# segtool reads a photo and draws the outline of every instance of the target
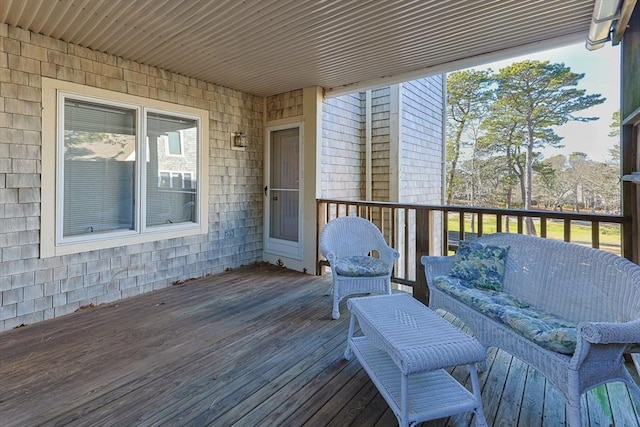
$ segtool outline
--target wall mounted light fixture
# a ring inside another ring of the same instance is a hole
[[[240,131],[239,132],[235,132],[231,133],[231,148],[235,150],[240,150],[244,151],[244,150],[247,145],[247,136],[244,132]]]

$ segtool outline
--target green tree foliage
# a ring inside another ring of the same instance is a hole
[[[608,135],[611,137],[619,137],[620,135],[621,126],[620,115],[620,110],[616,111],[612,114],[612,121],[609,127],[610,127],[610,131]]]
[[[449,186],[447,196],[448,202],[459,196],[461,177],[458,170],[461,150],[471,144],[467,136],[473,120],[480,132],[474,133],[473,159],[495,160],[503,166],[496,169],[497,180],[492,191],[497,192],[494,203],[499,199],[509,208],[515,199],[525,209],[531,209],[534,198],[534,172],[537,178],[535,195],[549,206],[563,205],[568,191],[567,185],[559,185],[559,181],[566,181],[565,173],[569,169],[558,159],[554,162],[544,162],[539,152],[544,147],[562,147],[562,138],[555,132],[556,128],[570,121],[588,122],[599,118],[580,115],[584,110],[604,102],[605,98],[598,94],[589,94],[577,86],[585,74],[575,73],[563,64],[526,60],[509,65],[495,73],[490,70],[482,73],[474,70],[452,73],[448,79],[448,132],[447,137]],[[530,221],[527,225],[528,233],[536,234]],[[470,176],[467,169],[465,179]],[[477,188],[474,193],[481,194]],[[516,187],[519,191],[512,194]]]
[[[503,104],[505,110],[510,112],[512,116],[518,117],[525,135],[524,144],[525,149],[524,200],[524,209],[531,209],[532,199],[534,149],[550,146],[557,147],[561,146],[561,137],[554,132],[553,127],[562,125],[571,120],[587,122],[598,118],[579,116],[575,113],[606,101],[600,94],[586,94],[585,90],[576,87],[585,74],[574,73],[563,64],[552,64],[547,61],[522,61],[508,66],[500,70],[495,77],[497,84],[496,92],[497,104]],[[533,224],[530,220],[527,224],[528,234],[535,234]]]
[[[448,184],[446,197],[447,203],[451,203],[453,193],[455,188],[463,184],[458,173],[461,150],[465,143],[464,139],[465,133],[474,128],[475,124],[485,116],[492,94],[490,90],[491,80],[491,71],[481,71],[467,70],[451,73],[447,79],[447,109],[448,121],[446,147],[446,155],[448,175]]]

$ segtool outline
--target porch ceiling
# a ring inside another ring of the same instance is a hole
[[[184,0],[104,0],[0,0],[0,22],[93,49],[257,95],[266,96],[315,85],[321,86],[334,94],[456,69],[496,59],[585,40],[591,20],[595,0],[389,0],[385,1],[365,0]]]

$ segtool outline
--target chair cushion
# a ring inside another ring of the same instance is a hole
[[[368,256],[351,256],[337,259],[331,267],[334,268],[338,275],[352,277],[372,277],[389,275],[391,272],[391,267],[376,258]]]
[[[505,271],[506,260],[509,248],[508,246],[489,245],[476,242],[465,241],[461,241],[451,269],[451,275],[467,281],[477,288],[496,290],[501,290]]]
[[[501,317],[503,322],[521,335],[548,350],[569,355],[573,354],[575,350],[577,339],[576,325],[553,315],[531,307],[527,309],[515,309],[507,307]]]
[[[466,281],[452,276],[439,276],[434,279],[434,286],[478,311],[495,320],[502,322],[501,317],[506,307],[521,308],[527,308],[529,305],[519,300],[510,294],[498,291],[481,289],[475,287]]]
[[[493,290],[476,288],[465,280],[451,276],[439,276],[434,279],[434,286],[490,318],[509,327],[519,334],[548,350],[569,355],[574,354],[577,338],[576,325],[570,322],[531,306],[526,303],[507,293]]]

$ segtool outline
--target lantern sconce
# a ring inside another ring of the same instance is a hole
[[[231,149],[233,150],[237,150],[244,151],[246,146],[247,146],[247,136],[244,132],[240,131],[239,132],[235,132],[231,133]]]

